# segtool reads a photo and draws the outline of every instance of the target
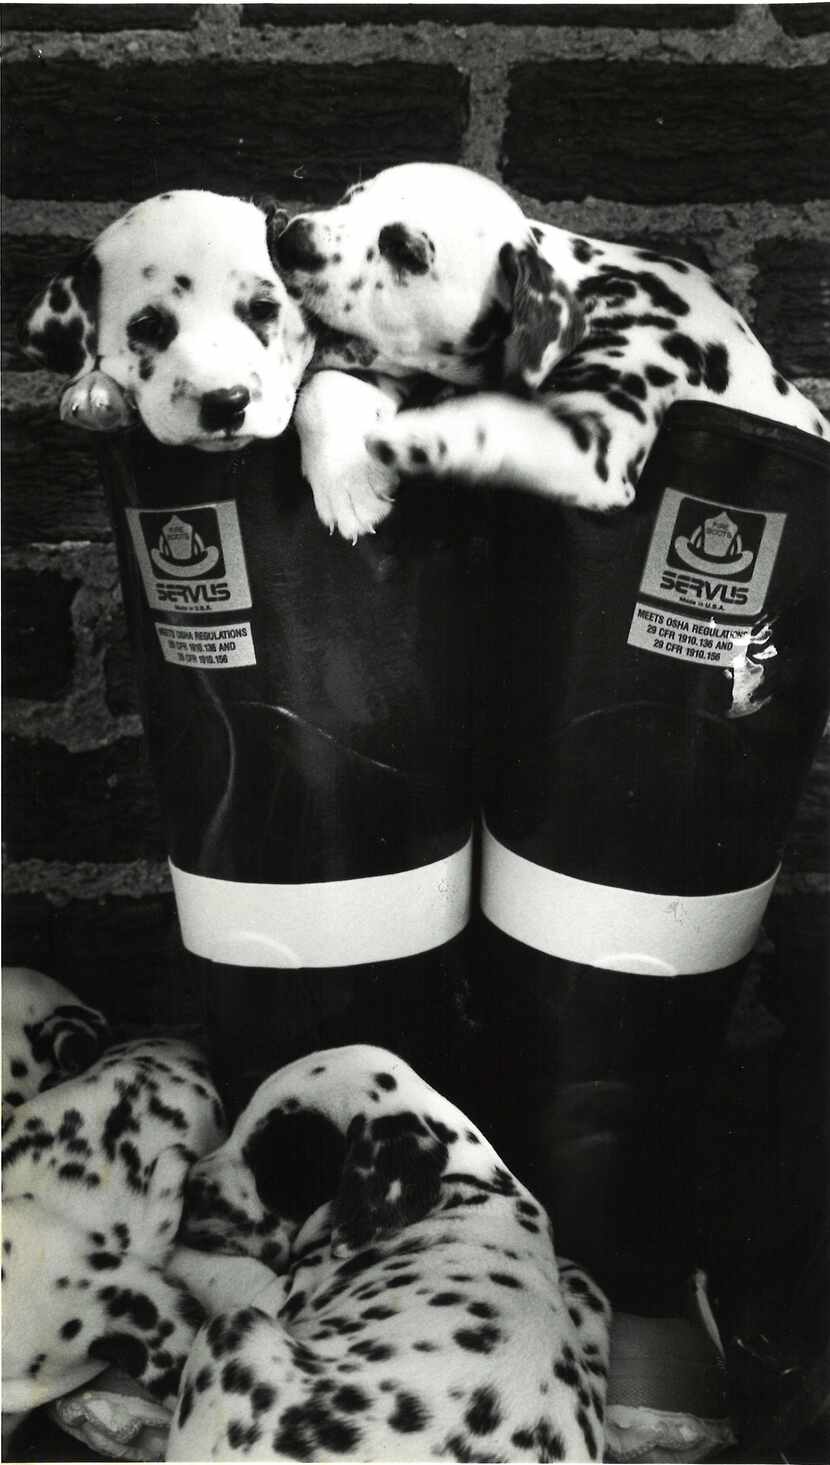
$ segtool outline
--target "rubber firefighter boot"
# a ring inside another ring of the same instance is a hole
[[[318,520],[293,435],[225,456],[162,447],[140,428],[99,444],[119,554],[121,575],[143,706],[144,729],[165,822],[173,886],[184,944],[203,975],[212,1060],[233,1112],[262,1078],[299,1054],[346,1041],[376,1042],[399,1051],[437,1082],[458,1059],[457,996],[466,979],[464,948],[469,905],[473,795],[470,775],[468,578],[463,516],[444,489],[403,491],[392,514],[374,535],[352,544],[329,534]]]
[[[640,1318],[684,1319],[694,1269],[705,1263],[696,1232],[697,1122],[701,1092],[718,1049],[777,873],[782,842],[829,710],[830,444],[767,420],[709,405],[681,404],[668,412],[645,469],[632,510],[604,518],[509,494],[493,510],[490,710],[476,993],[482,1038],[478,1120],[493,1127],[505,1157],[550,1208],[558,1250],[592,1268],[618,1310]],[[643,1387],[659,1412],[698,1418],[723,1411],[719,1361],[708,1341],[697,1362],[686,1347],[673,1398],[658,1365],[675,1345],[666,1332],[650,1335],[634,1370],[630,1331],[617,1325],[608,1414],[643,1405]],[[697,1448],[678,1435],[677,1449]]]

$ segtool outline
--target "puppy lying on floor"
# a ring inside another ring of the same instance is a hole
[[[109,1039],[108,1025],[102,1013],[79,1002],[75,995],[48,975],[27,968],[4,967],[2,973],[2,1100],[4,1122],[9,1110],[17,1107],[40,1092],[82,1071],[98,1057]]]
[[[3,1393],[4,1433],[10,1432],[31,1409],[70,1392],[114,1362],[144,1386],[159,1404],[173,1406],[181,1369],[204,1310],[184,1283],[167,1272],[180,1216],[185,1176],[191,1161],[220,1142],[224,1133],[221,1106],[196,1052],[187,1044],[158,1038],[111,1047],[94,1066],[13,1108],[3,1133]]]
[[[215,1316],[199,1334],[186,1368],[166,1458],[357,1460],[581,1460],[602,1458],[608,1339],[608,1305],[587,1277],[570,1263],[556,1263],[547,1216],[468,1119],[399,1059],[384,1050],[355,1046],[321,1052],[288,1065],[259,1088],[225,1144],[193,1167],[187,1190],[184,1235],[189,1245],[265,1257],[284,1273],[253,1305]]]

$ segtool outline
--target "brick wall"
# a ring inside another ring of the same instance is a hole
[[[153,1013],[186,1021],[193,990],[180,982],[175,927],[158,818],[144,762],[112,544],[89,441],[56,421],[57,379],[28,368],[17,352],[9,325],[41,282],[132,201],[170,186],[275,192],[290,209],[333,200],[343,185],[393,162],[422,158],[463,162],[507,183],[529,213],[590,234],[656,242],[710,266],[807,393],[830,410],[830,141],[828,134],[830,5],[106,5],[5,5],[4,489],[6,958],[43,964],[132,1020]],[[800,807],[787,855],[782,891],[808,899],[827,887],[826,751]]]

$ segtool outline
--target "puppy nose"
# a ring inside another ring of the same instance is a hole
[[[314,242],[314,226],[310,221],[300,216],[291,222],[277,239],[274,246],[278,265],[287,270],[297,269],[312,272],[321,269],[325,263],[325,258],[319,251]]]
[[[216,390],[203,395],[200,405],[200,424],[207,431],[215,431],[240,426],[250,399],[250,393],[244,385],[237,385],[230,388]]]

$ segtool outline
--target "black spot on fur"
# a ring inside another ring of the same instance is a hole
[[[85,1169],[83,1165],[77,1162],[68,1162],[59,1167],[58,1171],[59,1179],[68,1180],[83,1179],[85,1175]]]
[[[385,1361],[394,1356],[395,1350],[389,1345],[381,1343],[371,1339],[365,1339],[350,1345],[349,1352],[365,1358],[369,1362]]]
[[[491,1385],[475,1389],[471,1395],[468,1407],[464,1417],[465,1424],[471,1433],[481,1435],[493,1432],[502,1423],[502,1415],[498,1393]]]
[[[581,263],[587,263],[594,257],[595,251],[592,245],[585,238],[575,238],[571,241],[574,257]]]
[[[612,298],[616,296],[631,299],[638,289],[646,294],[655,310],[668,312],[676,317],[688,314],[690,307],[684,299],[668,286],[661,277],[649,271],[630,270],[617,264],[604,264],[599,266],[599,273],[578,283],[577,294],[583,298]]]
[[[135,1378],[140,1378],[147,1366],[147,1348],[140,1340],[127,1333],[112,1332],[95,1339],[89,1346],[86,1353],[91,1358],[116,1365]]]
[[[179,1405],[178,1420],[179,1428],[184,1427],[191,1414],[194,1400],[194,1394],[193,1389],[188,1382],[183,1389]]]
[[[17,1078],[21,1078],[26,1076],[28,1072],[28,1068],[26,1064],[22,1059],[12,1059],[10,1067],[12,1076]]]
[[[690,385],[700,385],[702,379],[704,363],[703,353],[699,345],[688,336],[679,332],[675,332],[665,338],[663,344],[664,350],[670,355],[682,361],[686,368],[687,380]]]
[[[706,387],[717,394],[722,394],[727,388],[730,382],[729,359],[726,347],[719,343],[710,343],[704,347],[703,378]]]
[[[401,1433],[414,1433],[426,1427],[430,1417],[428,1412],[422,1401],[416,1395],[406,1391],[399,1391],[396,1396],[396,1406],[388,1421],[390,1428]]]
[[[76,1336],[81,1330],[83,1325],[80,1319],[74,1318],[64,1323],[60,1330],[61,1337],[68,1340]]]
[[[657,365],[646,365],[644,373],[647,381],[650,385],[658,387],[669,385],[676,380],[676,375],[664,368]]]
[[[773,376],[773,379],[776,390],[782,395],[786,395],[789,391],[789,384],[786,380],[780,373],[776,371]]]
[[[482,1319],[492,1319],[499,1316],[498,1309],[491,1304],[485,1301],[476,1301],[469,1304],[466,1311],[472,1316]]]
[[[512,1274],[507,1274],[499,1272],[489,1272],[490,1280],[500,1286],[516,1289],[520,1289],[524,1286],[519,1278]]]
[[[253,1376],[249,1368],[239,1364],[237,1360],[231,1360],[226,1364],[221,1376],[222,1386],[226,1392],[248,1394],[253,1386]]]
[[[420,275],[427,273],[435,249],[425,234],[413,231],[402,223],[392,223],[381,228],[378,237],[378,248],[380,255],[388,261],[400,276],[409,274]]]
[[[275,1401],[277,1396],[276,1390],[268,1384],[259,1383],[252,1389],[250,1401],[254,1413],[262,1413],[271,1408]]]
[[[596,1437],[593,1427],[584,1407],[580,1406],[577,1411],[577,1422],[583,1435],[590,1459],[597,1459],[598,1449]]]
[[[107,1312],[112,1318],[127,1317],[137,1328],[148,1332],[158,1324],[158,1311],[152,1300],[144,1294],[136,1292],[128,1288],[119,1289],[114,1286],[102,1290],[100,1295],[108,1300]]]
[[[352,1385],[341,1385],[332,1396],[331,1402],[333,1407],[343,1412],[354,1413],[363,1411],[369,1406],[369,1398],[361,1389]]]
[[[491,1325],[485,1324],[478,1328],[467,1328],[456,1330],[453,1335],[454,1339],[459,1346],[469,1351],[485,1354],[491,1353],[501,1337],[500,1330]]]
[[[105,1270],[113,1270],[118,1268],[122,1265],[122,1260],[120,1256],[103,1251],[91,1253],[87,1259],[91,1267],[96,1271]]]
[[[689,272],[689,265],[682,260],[652,250],[642,249],[637,252],[638,258],[646,262],[659,263],[675,270],[683,275]]]

